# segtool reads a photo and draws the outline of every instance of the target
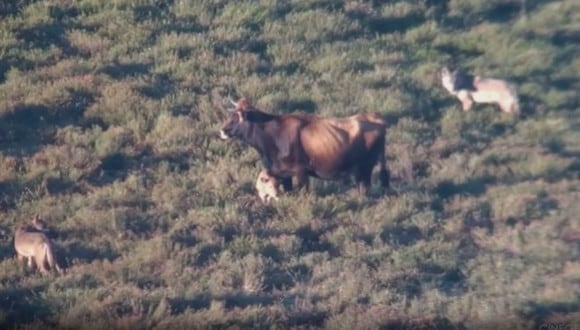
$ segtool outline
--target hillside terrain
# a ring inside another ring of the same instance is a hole
[[[232,326],[414,329],[418,328],[465,329],[469,328],[526,329],[580,325],[580,2],[571,0],[414,0],[398,1],[286,0],[113,0],[17,0],[0,2],[0,323],[3,329],[98,328],[153,329]],[[311,191],[283,195],[278,203],[262,204],[253,186],[262,165],[256,152],[240,142],[219,140],[218,131],[226,115],[223,103],[229,93],[248,98],[259,108],[276,114],[304,111],[324,116],[342,116],[376,110],[388,120],[387,153],[395,193],[384,197],[375,183],[368,198],[359,198],[353,184],[311,179]],[[437,72],[445,65],[514,82],[520,95],[522,115],[502,114],[496,106],[476,104],[471,111],[462,112],[459,101],[443,89]],[[68,268],[65,276],[45,276],[17,261],[12,239],[16,225],[29,220],[38,213],[52,226],[59,261]]]

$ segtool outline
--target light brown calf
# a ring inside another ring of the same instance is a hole
[[[262,170],[259,174],[257,179],[255,183],[255,187],[262,202],[268,203],[272,200],[278,201],[279,189],[280,184],[276,178],[268,174],[266,170]]]

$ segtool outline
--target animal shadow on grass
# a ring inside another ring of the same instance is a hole
[[[441,198],[445,200],[457,195],[464,195],[476,197],[481,195],[485,193],[487,189],[486,185],[488,180],[480,178],[471,178],[466,181],[462,183],[456,184],[449,180],[445,180],[441,182],[435,187],[433,192]]]
[[[580,311],[580,294],[577,294],[576,302],[571,303],[565,302],[544,303],[530,302],[527,303],[524,311],[520,313],[522,318],[534,321],[534,328],[538,329],[542,329],[547,323],[551,323],[555,325],[556,321],[551,318],[556,318],[563,321],[560,323],[566,323],[570,326],[570,322],[577,320],[577,316]],[[564,320],[568,319],[568,321]]]
[[[0,290],[0,308],[3,312],[3,320],[0,321],[0,327],[4,329],[10,328],[11,329],[21,325],[39,320],[46,320],[52,315],[49,305],[39,298],[38,291],[44,289],[39,287],[33,288],[29,288],[15,287],[17,288],[4,289]]]

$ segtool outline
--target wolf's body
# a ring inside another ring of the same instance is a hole
[[[518,114],[520,113],[519,99],[515,88],[512,84],[504,80],[470,75],[457,71],[451,71],[445,67],[441,70],[441,81],[444,88],[451,94],[455,96],[461,101],[463,110],[468,112],[474,103],[486,103],[497,104],[502,111],[507,113]]]
[[[34,267],[35,263],[37,267],[44,275],[49,272],[47,265],[52,269],[57,271],[58,273],[63,274],[64,272],[55,260],[53,244],[46,234],[47,229],[44,221],[37,216],[35,216],[32,221],[32,226],[27,224],[18,226],[16,229],[14,239],[14,246],[17,253],[17,257],[19,261],[27,259],[29,267]]]

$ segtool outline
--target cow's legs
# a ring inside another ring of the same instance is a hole
[[[289,177],[280,179],[279,180],[285,192],[289,192],[291,191],[293,186],[292,181],[292,177]]]
[[[379,174],[379,178],[383,192],[383,193],[387,192],[390,187],[390,173],[387,167],[386,162],[385,147],[385,143],[384,138],[378,145],[379,150],[378,157],[378,161],[380,168]],[[372,174],[372,167],[370,171]]]
[[[309,180],[308,175],[304,172],[299,172],[296,177],[297,177],[297,186],[299,190],[303,190],[308,191],[309,189]]]
[[[357,171],[356,176],[355,174],[356,181],[358,184],[359,196],[363,196],[367,194],[368,188],[370,187],[371,183],[371,179],[373,166],[369,166],[365,164],[360,167]]]
[[[389,170],[385,167],[382,166],[379,173],[379,179],[381,184],[382,190],[383,188],[383,193],[387,191],[390,187],[390,174]]]

